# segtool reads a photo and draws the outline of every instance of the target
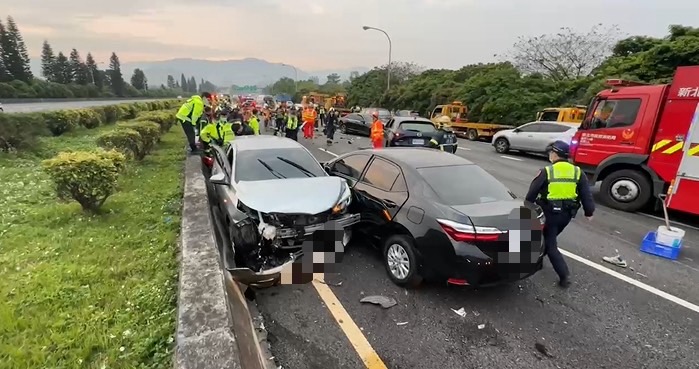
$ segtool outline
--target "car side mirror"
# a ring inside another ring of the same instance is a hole
[[[209,178],[210,183],[216,185],[228,185],[227,180],[226,182],[226,177],[225,173],[221,172],[213,175]]]

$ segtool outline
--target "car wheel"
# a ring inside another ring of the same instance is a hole
[[[467,132],[467,139],[472,141],[476,141],[478,138],[478,131],[475,129],[469,129]]]
[[[504,154],[508,152],[510,147],[509,141],[507,139],[503,138],[498,138],[495,142],[495,149],[497,153]]]
[[[340,124],[340,131],[342,134],[346,134],[347,132],[346,126],[342,121]]]
[[[395,235],[388,238],[385,243],[383,249],[384,263],[389,277],[396,285],[411,288],[416,287],[421,283],[423,279],[418,270],[419,263],[416,254],[414,250],[413,241],[410,236],[402,235]]]
[[[600,189],[600,193],[604,201],[609,207],[628,212],[634,212],[642,209],[648,204],[652,196],[652,185],[649,179],[643,173],[633,170],[626,170],[616,171],[607,176],[602,182]]]

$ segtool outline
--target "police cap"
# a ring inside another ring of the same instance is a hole
[[[570,147],[568,146],[570,145],[563,141],[558,141],[554,142],[551,146],[551,151],[559,155],[559,156],[567,158],[569,155]]]

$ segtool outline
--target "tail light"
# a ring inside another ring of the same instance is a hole
[[[500,235],[506,233],[494,227],[487,227],[467,225],[448,220],[441,219],[437,219],[437,221],[450,238],[458,242],[465,242],[484,241],[488,242],[497,241]]]
[[[202,159],[202,162],[206,167],[211,168],[212,168],[214,163],[214,159],[213,158],[208,156],[204,156]]]

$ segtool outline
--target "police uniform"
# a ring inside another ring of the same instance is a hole
[[[438,150],[446,151],[453,154],[456,150],[453,135],[450,131],[445,129],[445,125],[450,123],[452,121],[447,117],[444,116],[439,119],[436,127],[437,131],[433,137],[429,142],[430,147],[440,149]]]
[[[286,137],[296,141],[299,141],[297,136],[298,132],[298,118],[293,111],[286,115],[287,124],[286,122],[285,133]]]
[[[560,279],[560,285],[566,288],[569,284],[569,269],[557,246],[557,237],[565,228],[575,216],[581,204],[586,217],[592,217],[595,207],[587,177],[583,174],[580,168],[567,161],[569,150],[569,145],[562,141],[557,141],[552,146],[552,151],[558,155],[559,159],[552,162],[552,164],[540,170],[537,176],[532,182],[525,200],[540,205],[544,211],[545,217],[545,226],[543,231],[545,250],[554,269]]]

